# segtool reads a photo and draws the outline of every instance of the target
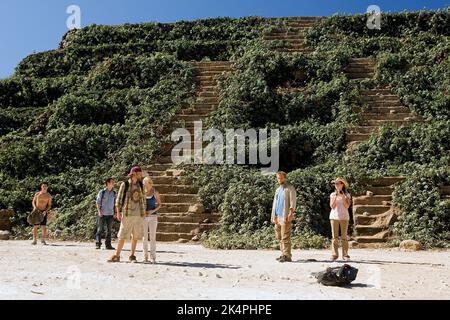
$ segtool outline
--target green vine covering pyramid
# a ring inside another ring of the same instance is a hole
[[[26,217],[31,208],[31,198],[42,180],[49,182],[57,216],[50,226],[55,236],[66,238],[91,238],[95,227],[94,198],[106,177],[121,179],[133,164],[143,165],[161,187],[167,207],[178,208],[180,215],[167,208],[164,234],[179,235],[160,239],[173,240],[180,238],[197,224],[203,244],[216,248],[264,248],[276,245],[269,222],[271,202],[275,188],[275,178],[261,175],[258,166],[220,165],[188,165],[176,174],[168,160],[171,130],[179,126],[190,128],[191,121],[202,120],[208,128],[271,128],[280,130],[280,169],[287,172],[298,193],[298,218],[295,224],[295,247],[323,247],[329,238],[328,199],[332,189],[330,181],[337,176],[344,176],[352,183],[354,239],[361,243],[395,243],[403,239],[416,239],[429,246],[447,246],[450,242],[450,176],[449,161],[450,137],[450,11],[442,10],[381,15],[381,30],[366,28],[367,15],[270,19],[253,17],[238,19],[223,18],[164,24],[155,23],[114,26],[92,26],[67,32],[58,49],[29,56],[18,65],[13,76],[0,82],[0,209],[14,209],[12,220],[14,234],[19,238],[27,235]],[[188,217],[189,203],[203,206],[201,222]]]

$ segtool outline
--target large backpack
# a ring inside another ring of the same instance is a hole
[[[357,274],[359,270],[347,264],[345,264],[339,267],[328,268],[324,271],[314,274],[317,279],[318,283],[320,283],[326,286],[346,286],[356,279]]]

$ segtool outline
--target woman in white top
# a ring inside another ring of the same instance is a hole
[[[161,206],[160,194],[156,190],[153,185],[153,180],[149,177],[145,177],[143,181],[144,189],[146,200],[146,214],[143,225],[144,230],[143,243],[144,258],[145,262],[148,262],[148,241],[150,236],[150,251],[151,261],[153,264],[156,263],[156,233],[158,221],[157,216],[157,212]]]
[[[329,218],[330,220],[332,232],[332,255],[331,260],[334,261],[338,258],[339,236],[339,228],[341,233],[342,249],[342,255],[345,260],[349,260],[351,258],[348,254],[348,240],[347,236],[349,220],[349,208],[351,204],[351,195],[347,192],[349,185],[347,181],[341,178],[337,178],[334,182],[335,186],[335,191],[330,196],[330,204],[331,210]]]

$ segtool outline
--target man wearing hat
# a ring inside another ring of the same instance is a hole
[[[335,186],[335,191],[330,196],[330,204],[331,210],[329,218],[330,220],[332,232],[332,255],[331,260],[334,261],[338,258],[339,236],[339,229],[340,229],[342,248],[342,256],[345,260],[349,260],[351,258],[348,254],[348,238],[347,234],[350,217],[348,208],[351,206],[351,196],[348,192],[349,185],[346,180],[338,177],[333,182]]]
[[[131,239],[131,254],[129,258],[129,262],[137,262],[135,254],[138,239],[143,239],[143,224],[145,216],[145,200],[144,189],[142,183],[142,171],[139,166],[135,166],[130,170],[129,179],[121,184],[116,200],[116,208],[117,218],[121,223],[118,235],[118,242],[116,252],[107,262],[120,262],[120,254],[124,246],[125,240]]]

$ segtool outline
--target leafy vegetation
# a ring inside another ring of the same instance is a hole
[[[260,38],[263,33],[284,25],[284,21],[253,17],[240,19],[223,18],[166,24],[153,23],[117,26],[92,26],[67,33],[57,50],[30,55],[19,64],[13,77],[0,81],[0,208],[13,208],[16,213],[13,222],[16,234],[22,234],[33,194],[42,180],[49,181],[59,217],[51,225],[64,238],[73,237],[90,238],[95,223],[93,200],[105,177],[121,178],[130,165],[150,163],[164,139],[164,128],[178,109],[191,102],[195,92],[194,71],[188,60],[232,60],[233,71],[219,80],[220,105],[208,121],[208,125],[223,130],[229,128],[268,128],[280,130],[280,169],[288,171],[288,178],[298,191],[297,217],[294,227],[293,246],[300,248],[325,246],[330,235],[328,197],[332,190],[331,179],[341,175],[351,182],[351,193],[362,192],[367,178],[389,175],[406,175],[406,182],[397,186],[394,193],[394,203],[405,212],[393,228],[401,239],[414,238],[428,245],[444,246],[449,240],[448,200],[440,198],[439,187],[448,183],[448,155],[450,136],[450,72],[449,11],[442,10],[382,15],[382,30],[371,30],[366,27],[367,15],[335,16],[320,21],[307,35],[308,45],[315,51],[310,54],[287,54],[278,52]],[[204,244],[210,247],[228,249],[277,247],[269,220],[275,183],[274,177],[261,175],[258,166],[224,166],[187,167],[189,175],[200,188],[199,195],[207,211],[223,213],[221,229],[205,235]],[[406,128],[384,127],[350,154],[346,153],[346,130],[360,122],[358,112],[366,107],[360,90],[388,85],[399,95],[404,105],[426,120]],[[349,80],[344,72],[351,58],[370,56],[377,59],[375,78],[359,83]]]

